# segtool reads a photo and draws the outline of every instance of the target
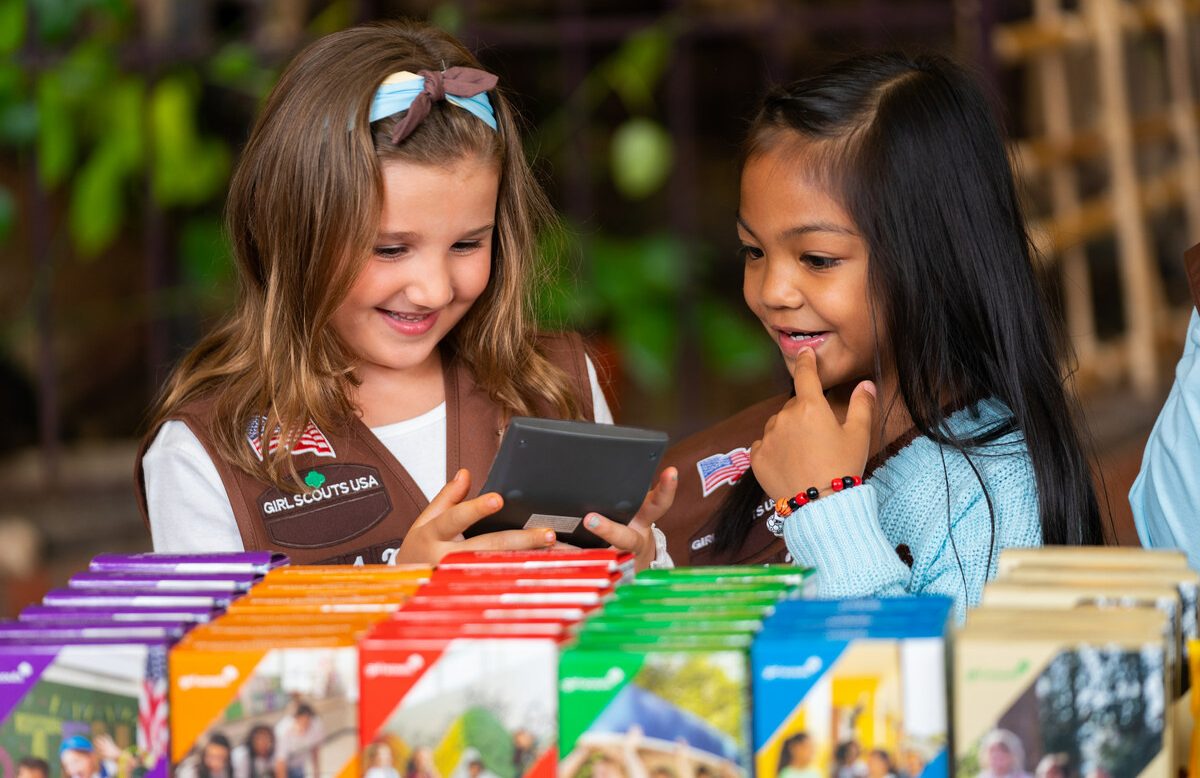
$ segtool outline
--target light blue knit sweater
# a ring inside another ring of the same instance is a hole
[[[1042,540],[1034,472],[1020,431],[1009,434],[969,456],[987,487],[995,517],[995,533],[991,569],[987,568],[993,529],[987,499],[967,459],[952,448],[941,446],[925,436],[916,438],[877,469],[861,486],[823,497],[801,508],[785,521],[783,536],[796,563],[818,568],[818,596],[836,598],[876,595],[941,594],[953,597],[960,623],[968,606],[979,603],[984,583],[995,574],[999,548],[1041,546]],[[989,400],[951,415],[946,422],[950,430],[960,436],[990,429],[1012,415],[1000,401]],[[902,544],[909,548],[914,562],[910,570],[895,550]]]

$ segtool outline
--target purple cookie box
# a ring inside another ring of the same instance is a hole
[[[138,641],[149,640],[175,640],[181,637],[191,625],[165,622],[155,623],[132,622],[128,623],[116,623],[109,621],[94,621],[90,623],[69,623],[5,621],[0,623],[0,639],[33,637],[43,638],[60,638],[64,640],[72,640],[78,638],[125,638]]]
[[[256,551],[250,552],[207,554],[159,554],[151,553],[129,554],[102,554],[95,557],[89,565],[89,570],[95,572],[112,571],[154,573],[256,573],[261,574],[289,563],[287,556],[280,553]]]
[[[69,581],[69,589],[124,591],[143,593],[168,593],[177,591],[230,593],[248,591],[261,577],[254,573],[202,574],[182,574],[174,571],[155,574],[140,572],[112,571],[89,571],[74,574]]]
[[[27,635],[0,637],[0,659],[10,653],[20,653],[23,647],[40,650],[52,648],[56,650],[73,646],[112,645],[136,645],[169,647],[173,641],[168,639],[158,638],[104,637],[89,637],[67,638],[51,635],[45,635],[34,632]]]
[[[127,606],[166,607],[205,607],[211,609],[223,609],[237,596],[229,593],[197,592],[180,592],[141,594],[109,590],[54,589],[47,593],[42,600],[44,605],[56,605],[77,608],[97,608],[112,609]]]
[[[221,613],[207,606],[191,607],[139,607],[131,606],[107,608],[88,608],[62,607],[51,605],[29,605],[17,616],[20,621],[33,623],[44,622],[55,622],[59,623],[107,621],[117,623],[135,622],[144,623],[206,623]]]
[[[102,671],[115,666],[124,668],[125,674],[109,680],[124,685],[128,696],[138,695],[152,685],[159,690],[166,681],[167,658],[170,642],[165,640],[102,639],[78,638],[65,640],[31,634],[27,639],[9,638],[0,639],[0,722],[7,721],[13,712],[42,681],[49,669],[65,665],[75,677],[94,669]],[[58,698],[43,694],[40,700],[35,698],[31,712],[36,717],[43,715],[54,721],[67,721],[67,715],[54,709]],[[81,686],[75,681],[55,676],[52,682],[79,688],[82,701],[94,705],[103,706],[103,696],[89,682]],[[156,762],[144,778],[168,778],[169,759],[163,742]],[[137,726],[137,719],[122,717],[110,723],[122,723],[132,728]]]

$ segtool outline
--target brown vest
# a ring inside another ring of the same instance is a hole
[[[1184,257],[1186,272],[1193,301],[1195,306],[1200,310],[1200,243],[1185,251]]]
[[[778,395],[750,407],[708,429],[692,435],[670,449],[664,457],[663,466],[673,465],[679,469],[679,481],[675,500],[671,508],[658,524],[668,539],[668,551],[677,566],[703,566],[729,564],[758,564],[787,561],[788,553],[784,541],[767,530],[766,519],[773,513],[769,499],[755,508],[754,524],[740,548],[732,552],[716,553],[712,547],[717,525],[715,515],[728,495],[732,485],[727,477],[722,478],[722,468],[727,464],[723,457],[735,457],[738,449],[748,449],[755,440],[761,438],[767,420],[781,409],[789,395]],[[715,473],[706,488],[701,470],[702,463],[705,470]]]
[[[293,454],[296,471],[311,490],[298,494],[284,491],[234,467],[218,456],[207,426],[212,401],[203,399],[187,404],[172,418],[184,421],[205,447],[220,474],[246,550],[279,550],[299,564],[323,563],[382,562],[386,551],[398,547],[417,516],[429,503],[410,475],[381,442],[357,417],[342,428],[319,430],[294,448],[311,450]],[[463,363],[452,360],[444,370],[446,413],[446,480],[463,467],[471,472],[473,497],[479,492],[497,450],[504,422],[502,409],[475,382]],[[539,336],[538,350],[567,375],[588,421],[593,420],[593,406],[583,344],[577,334]],[[142,463],[145,450],[157,433],[157,428],[144,439],[136,464],[139,507],[148,526],[148,519]],[[541,403],[534,408],[538,415],[552,417],[558,413]]]

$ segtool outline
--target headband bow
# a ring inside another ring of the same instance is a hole
[[[497,125],[493,109],[486,93],[497,85],[498,77],[485,71],[467,67],[454,67],[441,71],[421,70],[416,74],[406,71],[395,73],[384,80],[373,99],[369,120],[373,122],[403,111],[408,112],[393,130],[391,140],[397,145],[410,135],[430,112],[433,102],[445,100],[470,112],[495,130]]]

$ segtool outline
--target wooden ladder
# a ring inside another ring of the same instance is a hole
[[[1031,233],[1041,256],[1054,265],[1062,283],[1066,317],[1084,383],[1127,381],[1141,397],[1156,398],[1160,387],[1161,367],[1156,344],[1167,338],[1180,339],[1188,312],[1166,308],[1163,280],[1149,234],[1148,216],[1182,205],[1190,242],[1200,241],[1200,130],[1191,61],[1191,28],[1200,12],[1198,0],[1079,0],[1078,10],[1065,10],[1058,0],[1034,0],[1032,18],[996,26],[991,40],[996,58],[1001,65],[1029,67],[1039,94],[1044,133],[1013,143],[1016,167],[1027,182],[1042,174],[1048,186],[1049,214],[1031,222]],[[1116,241],[1125,328],[1117,342],[1103,343],[1097,335],[1092,274],[1085,245],[1089,241],[1111,236]],[[1152,36],[1162,36],[1167,103],[1150,115],[1135,118],[1131,112],[1126,47],[1130,40],[1152,40]],[[1174,165],[1164,172],[1151,175],[1139,173],[1138,153],[1166,142],[1175,144]],[[1079,167],[1102,158],[1108,173],[1108,186],[1102,194],[1086,199],[1080,194]],[[1096,127],[1078,127],[1071,114],[1073,96],[1097,100]],[[1090,59],[1094,83],[1071,77],[1068,57],[1082,55]],[[1180,246],[1171,261],[1177,261],[1185,246]]]

